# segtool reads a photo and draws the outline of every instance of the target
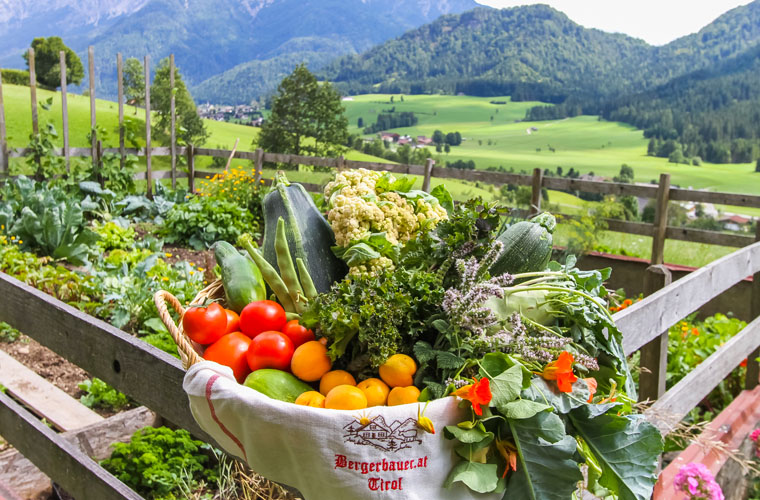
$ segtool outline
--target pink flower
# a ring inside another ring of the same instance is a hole
[[[758,429],[753,430],[751,434],[750,435],[750,440],[756,443],[758,442],[758,439],[760,439],[760,428],[756,428]]]
[[[717,483],[707,467],[703,464],[699,463],[690,463],[681,467],[674,480],[674,487],[676,491],[683,492],[688,494],[687,499],[692,500],[725,500],[724,496],[720,487]]]

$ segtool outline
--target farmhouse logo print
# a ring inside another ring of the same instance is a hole
[[[421,445],[422,441],[418,437],[418,429],[416,420],[410,417],[402,422],[398,420],[389,425],[382,416],[378,416],[363,424],[360,420],[354,420],[344,427],[344,441],[365,446],[371,446],[387,452],[396,452],[403,449],[412,448],[412,445]]]

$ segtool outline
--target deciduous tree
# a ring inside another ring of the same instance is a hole
[[[35,38],[31,45],[35,53],[35,67],[36,79],[39,84],[50,89],[59,88],[61,79],[60,56],[60,51],[64,51],[65,55],[67,84],[80,84],[84,76],[84,68],[77,54],[65,45],[60,37],[55,36],[47,38]],[[23,57],[29,67],[28,52],[24,52]]]
[[[151,109],[155,110],[157,117],[154,127],[163,139],[170,138],[170,126],[171,122],[170,101],[173,92],[175,96],[175,109],[177,124],[177,138],[186,143],[191,143],[197,146],[204,144],[209,135],[202,120],[197,113],[195,104],[182,79],[179,69],[175,66],[174,77],[174,89],[170,85],[170,70],[169,59],[165,58],[160,62],[155,74],[150,94]]]
[[[127,103],[133,105],[135,114],[137,113],[137,107],[145,105],[145,91],[144,68],[142,63],[136,58],[128,58],[125,62],[123,73],[123,85],[125,98]]]
[[[316,78],[302,63],[296,67],[293,72],[282,80],[272,102],[271,115],[263,124],[256,145],[266,151],[302,155],[325,156],[334,156],[343,152],[348,133],[347,122],[339,93],[328,83],[319,83]]]

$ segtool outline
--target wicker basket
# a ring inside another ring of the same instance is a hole
[[[203,347],[188,338],[182,328],[182,319],[186,310],[177,298],[167,291],[161,290],[154,295],[154,301],[158,310],[160,318],[169,331],[177,345],[182,364],[185,369],[203,360],[201,356]],[[197,296],[191,301],[190,305],[200,305],[209,300],[220,300],[224,306],[225,295],[222,280],[216,280],[199,292]],[[178,324],[175,323],[168,309],[169,304],[180,316]]]

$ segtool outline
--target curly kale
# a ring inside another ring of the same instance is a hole
[[[377,276],[355,277],[337,284],[328,292],[320,295],[310,303],[308,310],[302,315],[301,323],[308,328],[317,328],[329,341],[329,356],[336,361],[348,353],[347,359],[354,360],[352,368],[358,371],[370,365],[375,368],[382,364],[387,358],[396,353],[411,353],[415,341],[429,328],[425,320],[439,312],[444,291],[435,272],[411,272],[401,269],[390,272],[385,272]]]

